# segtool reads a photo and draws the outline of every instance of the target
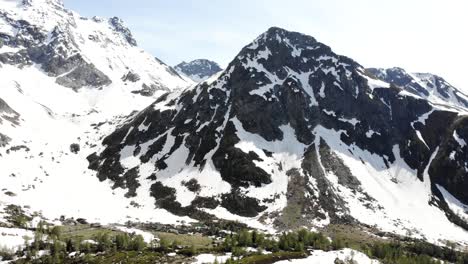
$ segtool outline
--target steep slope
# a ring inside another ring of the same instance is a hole
[[[436,75],[428,73],[407,73],[404,69],[400,68],[379,69],[375,68],[370,68],[366,70],[376,77],[382,80],[400,87],[410,93],[425,99],[433,103],[438,104],[447,105],[453,107],[457,110],[466,111],[468,107],[468,96],[450,84],[442,78]]]
[[[195,217],[216,217],[242,221],[253,226],[278,230],[306,226],[322,226],[332,223],[365,224],[383,230],[440,242],[445,239],[467,242],[467,224],[466,203],[467,169],[465,165],[468,153],[465,116],[438,107],[395,86],[369,76],[364,68],[349,58],[335,54],[329,47],[308,36],[273,27],[243,49],[218,78],[178,93],[168,93],[120,126],[117,130],[103,140],[102,150],[89,156],[90,168],[97,171],[97,177],[102,181],[110,181],[114,189],[123,190],[134,199],[151,192],[157,207],[167,209],[175,214]]]
[[[133,111],[140,111],[165,92],[185,88],[194,83],[180,76],[172,69],[138,47],[130,32],[118,18],[105,19],[97,18],[87,19],[65,8],[60,0],[34,0],[14,1],[0,0],[0,104],[0,172],[2,176],[0,192],[0,211],[5,204],[19,204],[41,212],[47,217],[82,217],[98,221],[128,221],[127,215],[133,218],[154,218],[146,210],[129,205],[129,201],[122,196],[116,196],[95,178],[87,168],[86,156],[94,150],[102,136],[114,130],[116,125]],[[170,223],[178,219],[161,209],[160,211]]]
[[[206,80],[217,73],[218,73],[222,70],[219,65],[215,62],[209,60],[203,59],[198,59],[187,63],[183,62],[175,66],[174,69],[182,75],[186,76],[197,83]]]
[[[2,42],[0,61],[6,64],[29,66],[35,65],[52,77],[56,77],[56,83],[76,90],[85,87],[91,87],[100,88],[113,83],[117,85],[129,85],[129,92],[151,95],[160,90],[167,91],[171,88],[186,87],[187,83],[172,69],[137,47],[131,33],[119,18],[114,17],[108,20],[95,17],[91,19],[81,17],[76,13],[65,9],[62,2],[58,0],[40,0],[10,1],[2,0],[2,8],[0,14],[0,35]]]

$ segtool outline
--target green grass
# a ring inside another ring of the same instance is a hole
[[[102,233],[107,233],[111,236],[115,236],[117,234],[122,233],[124,233],[119,231],[115,231],[105,228],[97,228],[91,227],[88,225],[79,225],[75,226],[61,226],[61,234],[63,239],[69,239],[67,238],[75,239],[79,239],[84,240],[93,239],[97,234]]]
[[[184,234],[178,234],[163,232],[154,232],[156,236],[160,238],[161,240],[165,240],[170,244],[171,244],[175,241],[178,245],[185,247],[192,247],[192,246],[196,249],[207,248],[211,248],[212,246],[212,239],[208,237],[197,234],[190,235]]]
[[[96,255],[92,255],[88,254],[82,257],[61,259],[59,260],[46,256],[39,259],[30,261],[22,259],[17,260],[15,263],[19,264],[54,263],[81,264],[81,263],[94,264],[112,264],[116,263],[125,264],[139,264],[162,263],[167,263],[168,259],[161,255],[161,253],[154,252],[148,251],[139,252],[133,251],[122,251],[120,252],[109,252],[104,254]]]
[[[197,249],[204,248],[208,248],[212,247],[212,239],[208,237],[198,234],[189,235],[185,234],[179,234],[164,232],[152,232],[154,235],[162,240],[166,240],[170,245],[175,241],[179,245],[185,247],[193,247]],[[80,239],[84,240],[91,239],[100,233],[107,233],[112,237],[118,234],[124,232],[111,230],[103,227],[97,228],[90,227],[89,225],[79,225],[75,226],[61,226],[62,237],[65,239],[69,238],[74,239]]]
[[[268,264],[283,260],[298,259],[304,258],[308,256],[304,253],[298,252],[277,252],[272,254],[264,255],[255,255],[246,257],[240,260],[238,263],[243,264]]]

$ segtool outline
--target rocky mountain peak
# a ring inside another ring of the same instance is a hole
[[[363,72],[362,67],[351,59],[334,53],[331,48],[317,41],[312,37],[300,33],[288,31],[280,28],[273,27],[261,35],[248,45],[242,49],[240,53],[228,67],[226,72],[235,71],[234,68],[243,70],[244,78],[248,79],[249,84],[241,89],[253,88],[247,92],[263,97],[267,100],[274,100],[278,97],[272,95],[284,84],[292,83],[292,80],[299,85],[304,92],[310,97],[310,105],[316,105],[316,96],[325,97],[327,92],[336,89],[352,94],[356,97],[361,91],[355,87],[365,88],[367,86],[352,84],[352,74],[359,75]]]
[[[216,62],[205,59],[197,59],[187,63],[184,61],[174,67],[176,71],[188,77],[196,82],[200,82],[205,80],[217,73],[221,71],[222,69]]]
[[[10,0],[10,2],[17,2],[25,6],[40,6],[49,5],[49,6],[62,8],[64,7],[64,3],[63,0],[15,0]]]
[[[371,80],[364,75],[362,67],[351,59],[333,53],[329,47],[305,35],[276,28],[272,28],[245,47],[214,82],[204,82],[179,94],[169,94],[161,98],[103,140],[104,151],[89,156],[90,168],[97,171],[97,176],[101,181],[110,180],[116,183],[115,188],[128,189],[127,196],[136,197],[139,186],[151,186],[151,193],[156,199],[156,205],[179,215],[198,213],[200,208],[223,208],[233,214],[248,217],[269,217],[282,212],[287,199],[284,193],[295,186],[287,186],[289,176],[296,179],[311,177],[317,180],[320,197],[327,197],[333,188],[325,178],[326,171],[320,171],[320,162],[328,166],[327,171],[335,170],[347,187],[353,189],[359,188],[356,179],[347,168],[330,150],[339,147],[343,153],[349,153],[353,147],[366,150],[382,158],[381,165],[394,163],[400,154],[394,152],[394,146],[402,142],[406,152],[406,135],[402,136],[410,127],[410,122],[430,110],[429,106],[407,97],[404,102],[411,111],[399,111],[401,104],[397,89],[387,89],[384,83],[370,87]],[[343,202],[337,193],[335,201],[322,201],[320,207],[306,202],[304,209],[315,221],[324,221],[327,216],[316,212],[323,209],[337,222],[349,219]],[[200,192],[180,194],[179,185],[189,181],[193,177],[200,185]],[[296,186],[309,196],[315,191]],[[287,220],[278,219],[277,226],[288,225]],[[318,150],[325,159],[319,162]],[[274,202],[284,198],[282,205]],[[405,159],[416,158],[408,154]]]
[[[270,43],[273,41],[280,43],[285,43],[291,45],[295,45],[312,46],[317,43],[316,39],[311,36],[300,33],[299,32],[289,31],[285,29],[277,27],[272,27],[258,37],[254,42],[259,41],[265,43]]]
[[[129,28],[127,27],[126,26],[123,20],[117,17],[113,17],[109,19],[110,26],[111,25],[114,29],[115,31],[120,33],[123,35],[130,45],[135,46],[137,46],[137,43],[132,34]]]
[[[0,12],[0,39],[6,48],[0,51],[0,63],[29,66],[34,64],[38,65],[52,77],[56,77],[57,84],[76,90],[86,87],[99,89],[122,82],[128,87],[129,93],[150,97],[174,87],[187,87],[191,81],[182,78],[169,67],[137,47],[137,43],[129,29],[121,19],[117,17],[106,19],[96,17],[88,18],[82,16],[63,7],[63,2],[58,0],[36,0],[14,1],[0,0],[2,4],[6,3]],[[124,78],[131,75],[140,77],[136,78]]]

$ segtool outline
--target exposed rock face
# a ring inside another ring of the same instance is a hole
[[[156,91],[162,91],[167,92],[170,90],[166,88],[156,84],[151,84],[149,87],[147,84],[143,84],[142,87],[142,89],[134,91],[131,92],[135,94],[141,94],[139,95],[150,97],[154,95]]]
[[[7,136],[0,133],[0,147],[4,147],[8,145],[11,140],[12,139]]]
[[[137,82],[141,79],[139,75],[131,71],[130,70],[127,74],[122,77],[122,79],[124,82],[128,81],[133,82]]]
[[[205,80],[222,70],[220,66],[215,62],[209,60],[203,59],[198,59],[187,63],[183,62],[175,66],[174,69],[180,73],[190,78],[196,82],[200,82]]]
[[[202,83],[179,94],[167,94],[104,139],[104,151],[90,155],[90,168],[96,170],[98,178],[102,181],[109,179],[116,183],[115,187],[128,188],[127,172],[138,170],[138,177],[133,177],[131,186],[152,184],[151,192],[158,206],[177,214],[200,212],[225,212],[246,217],[253,217],[266,224],[272,223],[279,228],[292,228],[295,218],[305,215],[302,225],[321,225],[331,223],[365,222],[370,220],[358,217],[365,211],[372,215],[383,214],[382,219],[391,218],[386,201],[375,199],[379,192],[369,187],[368,177],[398,185],[403,180],[400,171],[406,171],[418,185],[428,184],[441,202],[439,206],[450,214],[451,210],[436,186],[440,185],[467,205],[466,186],[468,169],[465,165],[468,135],[465,130],[464,119],[455,112],[434,108],[428,101],[404,94],[401,88],[378,80],[352,59],[333,53],[329,47],[308,36],[278,28],[271,28],[242,50],[218,79],[211,83]],[[195,193],[188,190],[184,183],[195,178],[201,189]],[[453,150],[453,162],[446,159]],[[369,171],[359,171],[358,166],[363,166]],[[450,176],[444,175],[443,171],[451,171]],[[363,210],[356,214],[356,205]],[[393,223],[405,221],[396,218]],[[420,206],[427,206],[428,201]]]
[[[30,0],[22,2],[7,4],[0,11],[0,42],[4,48],[0,53],[0,63],[24,67],[38,66],[50,76],[56,78],[57,84],[76,90],[84,87],[101,89],[112,84],[116,85],[141,86],[145,84],[149,87],[153,86],[166,90],[174,88],[184,88],[191,85],[191,81],[182,78],[170,67],[138,48],[130,30],[126,27],[121,19],[116,17],[105,19],[95,17],[88,19],[66,9],[61,0]],[[131,87],[129,93],[135,89]]]
[[[42,69],[47,72],[50,76],[57,77],[56,82],[59,84],[69,88],[78,89],[86,86],[91,87],[102,87],[110,84],[111,80],[104,73],[99,70],[92,64],[86,61],[81,55],[77,44],[70,32],[70,27],[74,27],[73,20],[68,24],[55,26],[50,35],[50,39],[47,41],[47,33],[35,25],[31,25],[27,21],[10,18],[9,14],[5,12],[0,14],[0,18],[8,21],[13,28],[19,32],[13,36],[4,34],[0,34],[0,39],[4,45],[20,49],[20,52],[9,52],[0,54],[0,63],[25,66],[35,64],[41,65]]]
[[[367,71],[378,78],[389,83],[391,83],[413,94],[429,100],[429,101],[440,104],[446,104],[466,108],[468,107],[468,96],[451,85],[442,78],[436,75],[428,73],[409,73],[400,68],[379,69],[373,68],[369,68]]]
[[[130,45],[135,46],[137,46],[137,42],[136,41],[133,37],[131,32],[124,24],[123,20],[117,17],[114,17],[109,19],[109,23],[113,26],[115,30],[123,35]]]
[[[56,82],[61,85],[69,88],[78,89],[86,86],[95,87],[100,87],[108,85],[111,83],[111,80],[103,73],[95,68],[94,65],[86,63],[79,63],[73,70],[67,74],[63,76],[57,78]]]
[[[74,143],[70,145],[70,151],[75,154],[77,154],[80,150],[80,145],[76,143]]]
[[[13,125],[19,125],[20,117],[20,115],[7,104],[4,100],[0,98],[0,124],[1,124],[5,121],[7,121],[11,123]],[[4,138],[3,136],[5,142],[7,138],[5,135]]]

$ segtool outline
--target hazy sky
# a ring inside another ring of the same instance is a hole
[[[119,16],[125,21],[132,31],[140,46],[171,65],[198,58],[212,59],[225,67],[241,48],[272,26],[278,26],[290,30],[305,33],[330,46],[337,53],[348,56],[367,67],[388,67],[399,66],[412,71],[437,73],[454,85],[468,92],[468,79],[466,62],[468,62],[468,1],[464,0],[323,0],[191,0],[64,0],[67,7],[75,10],[85,16]]]

